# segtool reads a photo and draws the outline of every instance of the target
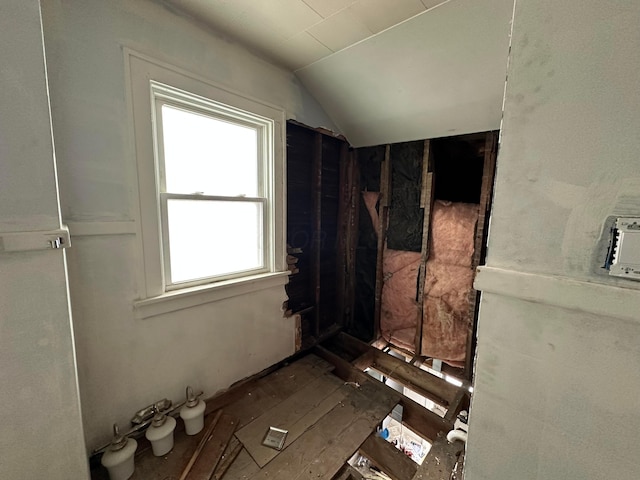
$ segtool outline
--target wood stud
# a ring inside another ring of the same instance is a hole
[[[356,280],[355,271],[356,253],[358,241],[358,234],[360,203],[360,184],[357,153],[351,150],[348,157],[348,178],[350,214],[348,220],[346,256],[346,275],[347,279],[346,286],[345,315],[346,317],[344,322],[347,329],[353,328],[355,299],[355,290]]]
[[[347,286],[348,280],[348,269],[347,267],[348,257],[347,253],[349,249],[348,242],[352,234],[350,231],[350,213],[348,210],[350,203],[350,185],[349,164],[348,160],[349,156],[348,145],[342,142],[341,146],[339,168],[339,192],[338,215],[337,248],[337,297],[337,322],[340,326],[344,326],[345,313],[347,308],[348,290]]]
[[[426,276],[426,265],[429,254],[429,250],[431,215],[434,193],[434,173],[432,172],[430,146],[430,141],[425,139],[423,157],[421,195],[420,205],[423,210],[423,223],[422,236],[421,255],[416,299],[418,307],[418,316],[416,325],[415,344],[415,355],[421,355],[422,349],[422,340],[424,320],[423,318],[424,300],[424,288]]]
[[[374,338],[380,337],[381,302],[382,291],[384,282],[383,273],[383,257],[387,233],[391,192],[391,164],[390,151],[391,147],[388,143],[385,148],[385,156],[381,165],[381,169],[379,209],[378,239],[376,273],[374,319]]]
[[[485,138],[483,172],[481,190],[479,212],[474,243],[474,254],[472,266],[475,268],[483,261],[485,250],[485,229],[490,211],[496,162],[497,148],[497,132],[487,132]],[[479,298],[478,292],[473,288],[469,296],[470,320],[468,327],[466,352],[464,374],[467,380],[472,381],[474,359],[475,355],[475,338],[477,323],[477,310]]]
[[[313,200],[314,232],[312,242],[312,260],[311,291],[314,299],[315,309],[313,313],[314,319],[313,333],[316,339],[320,337],[320,286],[321,270],[320,266],[321,262],[321,232],[322,225],[321,221],[322,173],[322,145],[323,135],[320,133],[316,133],[314,146],[312,188],[314,193]]]

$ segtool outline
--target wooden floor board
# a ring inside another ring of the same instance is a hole
[[[233,436],[230,441],[225,450],[219,463],[214,471],[212,478],[212,480],[221,480],[224,476],[229,468],[233,463],[236,459],[242,449],[242,444]]]
[[[309,478],[329,480],[341,469],[347,458],[356,451],[358,447],[397,403],[397,397],[390,395],[376,395],[373,391],[345,384],[342,388],[345,392],[345,400],[333,409],[304,434],[263,469],[253,477],[257,479],[304,479]]]
[[[210,437],[207,441],[202,451],[186,476],[186,480],[210,480],[211,477],[222,457],[224,452],[230,441],[236,429],[238,423],[236,419],[230,415],[223,413],[216,425]]]
[[[335,376],[326,374],[319,377],[238,431],[235,435],[242,443],[257,464],[262,467],[281,452],[262,445],[262,441],[266,432],[270,426],[284,429],[288,431],[285,445],[285,449],[297,439],[308,429],[344,399],[344,393],[338,389],[344,384]]]
[[[252,479],[258,473],[260,469],[250,456],[246,449],[242,448],[236,458],[234,462],[230,465],[224,478],[224,480],[243,480]]]
[[[243,394],[237,397],[225,407],[225,411],[235,416],[239,422],[239,429],[248,424],[270,409],[282,402],[317,378],[331,371],[334,367],[327,362],[314,355],[309,355],[258,380],[244,389]]]
[[[223,432],[218,432],[218,441],[204,449],[201,478],[212,478],[216,480],[275,480],[332,479],[344,468],[347,460],[357,451],[397,403],[405,401],[401,394],[355,369],[346,361],[326,362],[336,358],[333,354],[320,348],[316,351],[324,357],[309,355],[264,376],[241,384],[207,401],[207,412],[223,408],[223,415],[237,419]],[[179,478],[204,433],[189,437],[177,430],[174,450],[162,457],[153,457],[149,450],[136,457],[136,470],[131,480]],[[288,430],[291,436],[283,452],[271,451],[262,456],[252,452],[263,467],[261,468],[231,432],[237,428],[236,433],[248,445],[261,442],[268,426],[280,426]],[[422,430],[433,433],[440,428],[440,424],[428,414],[418,414],[412,406],[405,403],[405,416],[422,426]],[[106,478],[106,471],[100,471],[99,475],[93,475],[94,480]],[[334,368],[338,376],[330,373]],[[213,418],[209,412],[208,423]]]

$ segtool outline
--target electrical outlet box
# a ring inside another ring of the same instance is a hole
[[[636,280],[640,280],[640,217],[619,217],[616,221],[613,230],[613,235],[608,262],[610,275]]]

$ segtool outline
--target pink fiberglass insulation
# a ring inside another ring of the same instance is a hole
[[[430,246],[428,261],[432,260],[447,264],[471,267],[474,252],[475,228],[478,217],[478,205],[474,204],[448,202],[435,200],[432,211]]]
[[[381,303],[381,315],[380,324],[382,337],[394,344],[411,350],[415,350],[415,338],[416,324],[419,313],[418,304],[416,299],[418,271],[420,266],[420,253],[399,251],[387,249],[386,244],[383,253],[383,285]],[[376,206],[380,196],[379,192],[362,192],[364,203],[370,215],[375,232],[378,233],[379,217]]]
[[[432,226],[429,258],[427,262],[424,294],[423,317],[422,355],[440,359],[452,365],[460,366],[464,365],[468,332],[471,321],[470,295],[474,277],[473,263],[475,229],[478,218],[478,205],[435,201],[432,212]]]
[[[439,359],[455,366],[464,366],[468,329],[471,320],[469,297],[473,280],[473,272],[471,268],[445,264],[434,261],[428,261],[426,266],[427,272],[425,283],[425,290],[423,312],[422,355]]]
[[[416,299],[417,285],[421,254],[417,252],[398,251],[384,248],[383,257],[383,285],[381,303],[381,316],[380,323],[381,335],[388,341],[394,344],[415,351],[415,338],[416,324],[419,314],[419,307]]]
[[[362,192],[363,200],[368,211],[371,217],[373,228],[377,235],[379,226],[379,216],[376,207],[380,194],[379,192],[368,192],[364,191],[366,192]]]
[[[468,328],[472,320],[469,300],[474,274],[472,266],[474,247],[475,228],[478,217],[478,205],[435,201],[432,210],[430,253],[426,266],[423,315],[422,355],[440,359],[452,365],[464,365]],[[382,337],[393,344],[415,352],[415,334],[419,308],[416,298],[418,276],[420,265],[420,253],[393,250],[385,248],[383,254],[383,281],[380,327]],[[378,214],[375,207],[380,194],[373,192],[363,192],[363,197],[374,226],[378,225]]]

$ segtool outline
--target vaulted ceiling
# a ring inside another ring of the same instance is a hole
[[[358,146],[447,136],[499,128],[506,71],[513,0],[176,0],[164,0],[275,62],[295,72],[354,146]]]

